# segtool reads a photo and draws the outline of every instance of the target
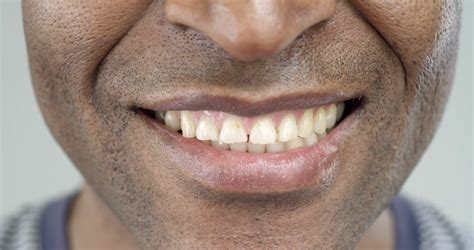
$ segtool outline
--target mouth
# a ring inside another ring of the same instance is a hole
[[[336,161],[339,148],[347,134],[363,101],[362,96],[324,96],[306,96],[283,98],[251,103],[242,102],[226,98],[207,96],[178,99],[154,105],[141,105],[133,108],[157,133],[161,140],[165,140],[170,150],[175,152],[177,164],[184,175],[188,176],[210,190],[220,192],[243,194],[271,194],[284,193],[314,188],[327,184],[337,165]]]

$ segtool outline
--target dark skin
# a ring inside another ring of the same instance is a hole
[[[441,117],[452,82],[456,57],[461,6],[459,1],[378,1],[366,0],[336,1],[184,1],[118,0],[112,1],[22,0],[30,64],[35,91],[41,110],[52,133],[84,177],[85,184],[71,211],[69,232],[72,248],[90,247],[125,248],[260,248],[264,247],[332,249],[362,247],[393,248],[390,212],[386,207],[405,181],[429,143]],[[179,173],[180,159],[175,149],[159,138],[133,109],[138,100],[164,100],[184,93],[190,95],[204,90],[215,95],[229,96],[249,103],[289,93],[316,93],[328,91],[356,91],[363,96],[364,104],[342,147],[337,150],[337,165],[332,178],[324,180],[317,192],[302,192],[260,196],[251,198],[208,190]]]

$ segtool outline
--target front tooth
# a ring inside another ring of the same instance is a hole
[[[265,145],[263,144],[258,144],[248,143],[247,147],[247,151],[251,153],[264,153],[265,151]]]
[[[230,150],[232,151],[247,152],[247,144],[249,143],[243,142],[241,143],[234,143],[230,144]]]
[[[275,128],[273,121],[270,117],[265,117],[260,119],[254,124],[254,125],[251,131],[249,139],[250,143],[257,144],[268,144],[276,142],[277,136]]]
[[[285,151],[285,143],[283,142],[277,142],[270,144],[266,145],[266,152],[269,153],[276,153]]]
[[[201,115],[196,131],[196,138],[200,140],[206,140],[217,141],[219,136],[219,134],[218,129],[214,123],[211,119],[211,118],[206,115]]]
[[[302,138],[298,137],[296,139],[289,141],[285,143],[286,147],[286,150],[290,150],[302,147],[304,146],[304,142]]]
[[[211,145],[214,147],[225,150],[229,150],[229,144],[217,141],[211,141]]]
[[[196,127],[195,123],[193,119],[192,114],[190,111],[181,111],[181,128],[183,137],[187,138],[191,138],[195,137]]]
[[[324,108],[318,108],[314,115],[314,131],[319,134],[321,134],[325,132],[326,130],[326,114]]]
[[[318,141],[318,135],[317,137],[316,133],[312,132],[310,136],[311,137],[305,138],[304,139],[304,145],[306,146],[310,146],[316,144]]]
[[[344,112],[345,106],[344,102],[340,102],[342,103],[338,103],[337,106],[337,110],[336,121],[339,121],[341,118]]]
[[[180,115],[178,111],[169,111],[165,113],[164,119],[165,125],[172,129],[172,130],[177,131],[181,129],[180,119]]]
[[[294,139],[297,138],[298,134],[298,128],[296,124],[296,119],[294,115],[292,114],[287,114],[287,115],[283,117],[278,128],[278,140],[282,142],[286,142]]]
[[[246,142],[248,137],[246,132],[239,118],[231,116],[228,116],[223,123],[219,139],[221,142],[228,143],[239,143]]]
[[[298,127],[298,136],[306,138],[310,137],[313,132],[313,110],[311,109],[306,109],[301,118]]]
[[[327,128],[331,128],[335,126],[337,115],[337,108],[335,104],[330,104],[328,108],[327,107],[326,116],[326,126]]]

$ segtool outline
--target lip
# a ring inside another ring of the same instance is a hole
[[[248,97],[244,98],[231,96],[225,96],[202,94],[192,94],[184,96],[175,97],[169,100],[165,100],[156,102],[142,102],[134,103],[130,106],[143,108],[149,110],[161,111],[178,110],[188,110],[192,111],[201,110],[213,110],[225,112],[244,117],[253,117],[278,111],[287,110],[303,109],[326,105],[332,103],[341,102],[363,96],[361,93],[347,93],[342,92],[334,94],[322,93],[296,93],[262,99],[260,98],[252,100]]]
[[[189,177],[203,187],[216,192],[239,194],[279,194],[321,187],[333,176],[337,165],[337,153],[346,136],[349,129],[355,122],[362,105],[351,111],[324,139],[314,145],[278,153],[245,153],[233,151],[225,151],[205,144],[195,139],[185,138],[178,133],[169,129],[163,124],[148,116],[142,115],[147,125],[153,129],[161,140],[167,141],[168,152],[173,152],[176,156],[176,168],[185,176]],[[296,100],[293,95],[274,99],[269,99],[252,103],[228,98],[202,95],[189,98],[177,98],[173,100],[152,105],[144,105],[140,107],[152,110],[219,110],[240,115],[253,116],[274,111],[284,106],[284,110],[313,107],[356,98],[361,95],[352,95],[342,94],[329,96],[329,95],[300,95]],[[252,110],[248,110],[248,105],[252,105]]]

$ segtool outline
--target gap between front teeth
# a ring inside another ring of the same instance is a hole
[[[199,111],[178,111],[156,112],[156,116],[162,120],[169,129],[176,131],[181,131],[182,136],[186,138],[194,138],[214,147],[225,150],[255,153],[277,153],[316,144],[330,132],[341,118],[345,108],[344,103],[338,103],[317,108],[313,108],[297,111],[280,112],[255,118],[243,118],[221,112]],[[275,120],[279,120],[277,125]]]

